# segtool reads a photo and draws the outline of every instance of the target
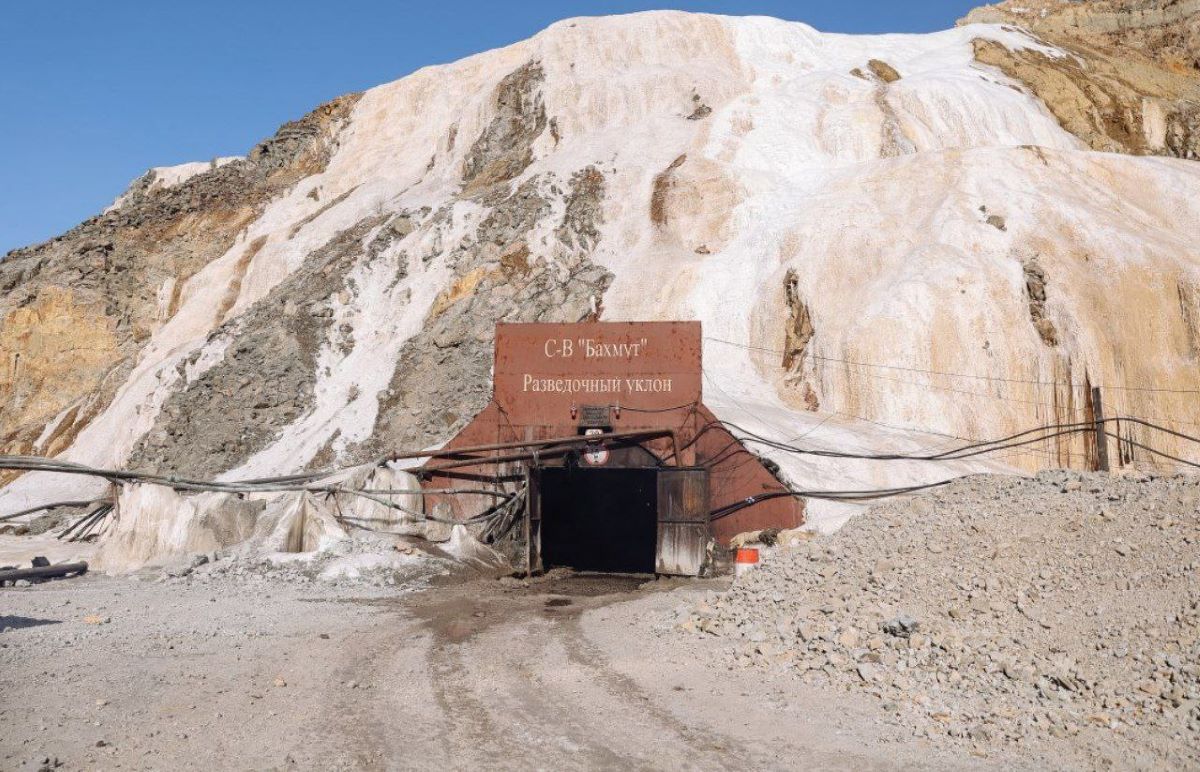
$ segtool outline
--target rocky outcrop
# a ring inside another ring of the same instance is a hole
[[[1073,56],[1051,56],[1033,49],[1012,51],[995,42],[977,41],[975,47],[976,60],[996,67],[1012,78],[1026,85],[1048,108],[1065,128],[1097,151],[1167,155],[1192,160],[1200,159],[1200,77],[1190,77],[1163,70],[1147,62],[1118,57],[1064,43]]]
[[[120,205],[45,243],[12,251],[0,261],[0,424],[0,452],[56,452],[67,446],[87,420],[103,408],[132,369],[137,353],[155,330],[175,313],[181,287],[202,268],[231,248],[240,232],[261,213],[267,202],[302,178],[324,168],[334,148],[336,134],[358,97],[354,94],[328,103],[299,121],[283,125],[275,136],[254,148],[246,159],[214,167],[169,188],[135,183]],[[53,430],[39,441],[44,429],[52,423]]]
[[[555,233],[566,248],[553,260],[531,261],[528,243],[534,228],[551,212],[552,180],[533,177],[500,201],[453,254],[456,278],[437,298],[420,332],[405,343],[386,391],[380,395],[378,416],[369,440],[354,448],[346,458],[368,460],[400,447],[417,447],[433,436],[445,436],[467,424],[489,401],[495,323],[500,322],[572,322],[594,319],[613,275],[590,261],[589,255],[597,240],[600,215],[596,206],[603,196],[603,176],[591,167],[574,174]]]
[[[686,162],[687,158],[686,154],[682,154],[677,157],[661,172],[654,177],[653,188],[650,201],[650,219],[655,225],[662,226],[667,224],[668,214],[667,202],[670,189],[675,183],[675,171]]]
[[[495,115],[473,144],[463,164],[463,180],[466,192],[470,193],[514,179],[532,163],[532,143],[547,126],[547,118],[539,87],[545,73],[537,63],[530,61],[508,75],[499,83],[495,96]]]
[[[788,374],[787,381],[790,387],[798,390],[807,409],[815,411],[819,408],[820,402],[811,380],[814,369],[811,361],[807,357],[809,345],[816,334],[809,308],[799,294],[799,278],[794,270],[789,270],[785,277],[784,285],[785,301],[788,317],[785,329],[785,340],[782,365]]]
[[[1070,39],[1116,53],[1152,60],[1167,70],[1184,74],[1200,72],[1200,0],[1090,0],[1083,2],[1072,0],[1008,0],[994,5],[985,5],[972,11],[958,23],[1005,23],[1018,25],[1050,39]]]
[[[1015,0],[974,10],[959,23],[996,22],[1020,25],[1061,49],[1066,55],[1052,55],[1030,48],[1013,50],[992,41],[976,41],[976,58],[1026,85],[1053,113],[1062,126],[1096,150],[1200,159],[1200,28],[1200,3],[1195,0],[1131,0],[1081,3],[1050,0],[1032,3]]]
[[[246,312],[225,323],[212,334],[212,340],[223,340],[224,358],[196,378],[187,379],[187,369],[196,365],[202,350],[178,366],[185,385],[170,395],[160,413],[154,429],[145,436],[130,459],[130,465],[198,479],[210,478],[239,465],[274,439],[281,429],[309,410],[318,373],[318,355],[327,340],[339,331],[333,329],[333,307],[344,287],[346,276],[365,251],[364,240],[389,220],[387,235],[403,229],[407,218],[381,215],[362,220],[307,256],[302,266]],[[341,339],[353,345],[345,333]]]
[[[390,381],[380,394],[360,395],[377,401],[376,423],[367,440],[356,442],[336,431],[308,463],[312,466],[368,460],[398,446],[418,445],[463,425],[487,402],[494,324],[499,321],[574,321],[593,315],[612,276],[586,261],[599,239],[605,178],[594,165],[572,174],[564,186],[556,175],[535,176],[512,186],[532,161],[532,144],[548,127],[540,90],[543,73],[535,63],[526,63],[502,79],[491,99],[494,115],[470,147],[462,166],[463,190],[436,210],[381,212],[363,218],[308,255],[296,270],[247,310],[226,322],[209,336],[225,350],[221,360],[192,379],[187,376],[201,355],[199,351],[177,368],[185,384],[166,399],[153,428],[137,446],[130,463],[193,477],[211,477],[243,464],[280,438],[285,428],[312,416],[318,382],[349,356],[356,344],[354,324],[338,320],[361,290],[354,275],[385,269],[394,287],[408,278],[413,260],[425,271],[442,264],[449,273],[429,308],[418,333],[400,345]],[[557,248],[543,261],[533,257],[529,244],[534,230],[558,210]],[[290,230],[292,235],[353,195],[353,188],[308,215]],[[416,257],[410,241],[434,238],[442,250]],[[456,217],[483,206],[465,234],[456,227]]]
[[[1034,257],[1024,262],[1023,267],[1026,293],[1028,298],[1030,318],[1042,341],[1049,346],[1058,346],[1058,332],[1053,323],[1046,315],[1046,273]]]

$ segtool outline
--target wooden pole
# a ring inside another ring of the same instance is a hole
[[[1107,449],[1107,438],[1106,425],[1104,421],[1101,392],[1100,387],[1092,387],[1092,403],[1094,423],[1094,433],[1096,448],[1097,471],[1109,472],[1109,465]]]

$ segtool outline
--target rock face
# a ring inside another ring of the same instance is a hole
[[[1026,84],[1047,106],[1064,127],[1097,150],[1171,156],[1195,160],[1200,157],[1200,3],[1195,0],[1132,0],[1084,3],[1050,0],[1031,3],[1012,0],[972,11],[961,23],[1004,23],[1020,25],[1069,53],[1070,57],[1047,57],[1032,51],[1014,51],[982,41],[976,45],[977,59]]]
[[[804,434],[812,443],[915,449],[951,437],[993,437],[1039,424],[1087,418],[1091,384],[1111,388],[1114,410],[1200,423],[1195,377],[1200,360],[1200,167],[1190,161],[1195,136],[1183,107],[1195,70],[1146,56],[1131,76],[1109,48],[1082,56],[1074,39],[1048,43],[1007,25],[976,25],[906,38],[825,35],[797,22],[660,12],[560,22],[529,40],[325,104],[238,159],[153,171],[105,212],[51,242],[9,253],[0,267],[0,450],[52,454],[93,465],[150,467],[191,476],[253,476],[369,460],[391,448],[436,445],[487,402],[494,322],[698,318],[705,324],[706,400],[724,417],[755,424],[781,439]],[[873,484],[922,480],[979,466],[828,464],[767,451],[793,482]],[[27,476],[0,490],[3,510],[88,493],[83,479]],[[1023,469],[1091,463],[1087,438],[1062,437],[1002,459]],[[1166,435],[1153,445],[1174,454],[1176,439]]]
[[[332,139],[358,96],[348,96],[322,107],[302,120],[283,126],[275,137],[254,148],[248,159],[212,164],[207,172],[185,176],[151,172],[135,183],[115,207],[49,242],[9,253],[0,263],[0,406],[0,452],[54,455],[71,445],[79,431],[111,402],[142,350],[156,332],[178,312],[183,288],[192,276],[230,249],[246,226],[260,216],[267,201],[325,165],[332,149]]]
[[[1008,0],[1004,2],[973,9],[959,24],[1002,23],[1016,24],[1046,37],[1070,38],[1091,46],[1143,57],[1177,73],[1194,75],[1200,72],[1200,3],[1195,0],[1093,0],[1086,2],[1071,0]]]

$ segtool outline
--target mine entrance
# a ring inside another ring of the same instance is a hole
[[[735,534],[772,527],[793,528],[803,523],[803,505],[772,468],[748,451],[702,402],[702,331],[699,322],[497,323],[491,401],[420,470],[426,508],[478,526],[484,541],[500,540],[525,574],[534,575],[558,565],[605,573],[644,572],[670,576],[701,576],[709,572]],[[491,520],[497,491],[479,491],[494,484],[505,491],[505,500],[521,507],[501,507]]]
[[[540,538],[542,564],[547,569],[558,566],[569,567],[577,570],[622,573],[655,573],[658,523],[658,470],[653,468],[616,468],[546,467],[539,470]]]

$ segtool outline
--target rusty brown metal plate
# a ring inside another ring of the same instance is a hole
[[[701,328],[699,322],[600,322],[571,324],[497,324],[495,346],[494,398],[515,425],[576,424],[584,405],[591,410],[605,406],[619,406],[631,410],[661,410],[698,403],[701,398]]]

